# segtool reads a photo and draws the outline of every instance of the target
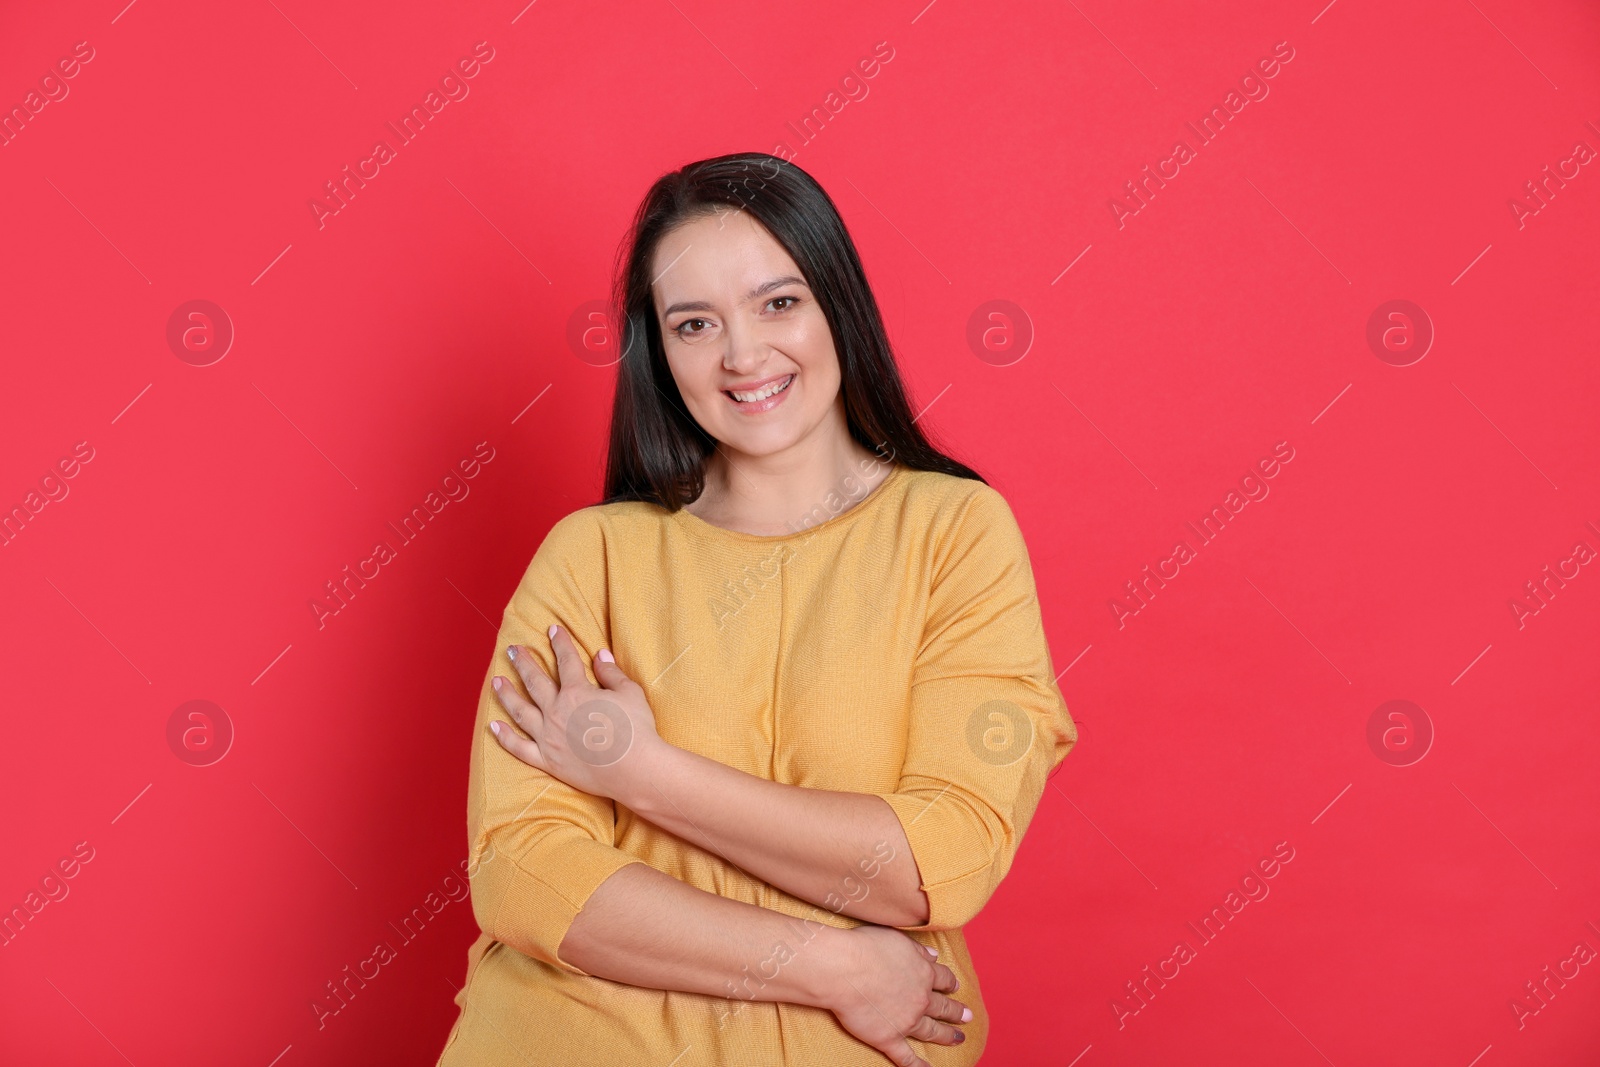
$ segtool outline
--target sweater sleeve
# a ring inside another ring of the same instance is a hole
[[[1051,773],[1076,743],[1078,733],[1055,681],[1025,542],[1008,504],[998,491],[982,484],[967,500],[936,556],[925,629],[913,667],[908,745],[897,790],[880,796],[892,807],[906,834],[931,911],[927,923],[901,930],[943,930],[961,927],[979,913],[1007,873]]]
[[[490,686],[495,674],[505,677],[525,699],[529,696],[505,650],[513,642],[529,650],[553,680],[559,677],[547,630],[555,622],[565,627],[583,651],[585,662],[610,640],[605,618],[595,607],[603,605],[606,576],[602,534],[592,515],[581,509],[559,520],[545,537],[504,610],[491,662],[481,687],[471,750],[468,815],[469,874],[473,912],[482,932],[524,954],[579,976],[587,973],[558,957],[558,948],[584,903],[605,879],[622,867],[641,860],[616,848],[614,802],[576,789],[507,753],[489,731],[487,723],[496,719],[517,730]]]

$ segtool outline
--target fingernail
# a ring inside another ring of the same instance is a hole
[[[553,639],[556,634],[558,626],[554,624],[549,628],[548,636]]]
[[[501,729],[499,721],[491,721],[490,728],[498,738]]]
[[[609,663],[613,663],[614,659],[613,656],[608,649],[601,649],[598,654],[598,658],[603,661]]]
[[[963,1023],[970,1022],[973,1016],[972,1010],[968,1007],[963,1009],[962,1021]]]
[[[936,957],[939,955],[939,951],[936,947],[928,946],[928,950]]]
[[[517,656],[517,651],[516,646],[512,645],[507,647],[507,657],[514,661]]]
[[[495,676],[492,680],[491,685],[498,693],[502,686],[502,680],[500,676]]]
[[[960,1031],[955,1031],[955,1043],[958,1044],[963,1043],[966,1035]]]

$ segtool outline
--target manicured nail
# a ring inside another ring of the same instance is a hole
[[[499,721],[492,721],[490,725],[491,729],[497,737],[500,735],[501,729]]]
[[[955,1043],[958,1044],[963,1043],[966,1035],[960,1031],[955,1031]]]
[[[556,634],[558,627],[557,625],[553,624],[548,631],[548,635],[552,640]]]
[[[514,661],[517,656],[517,650],[515,645],[508,646],[507,652],[508,658]]]
[[[601,649],[598,654],[598,658],[603,661],[609,663],[614,663],[614,658],[608,649]]]
[[[928,950],[936,957],[939,955],[939,951],[936,947],[928,946]]]
[[[962,1021],[963,1023],[970,1022],[973,1016],[972,1010],[968,1007],[963,1009]]]
[[[501,690],[502,684],[502,678],[499,676],[495,676],[491,681],[492,686],[497,692]]]

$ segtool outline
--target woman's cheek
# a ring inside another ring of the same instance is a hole
[[[795,320],[792,326],[788,340],[793,358],[807,369],[815,369],[825,366],[833,357],[831,351],[831,335],[824,317],[819,313]]]

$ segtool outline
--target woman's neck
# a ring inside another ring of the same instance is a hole
[[[720,445],[707,462],[704,491],[685,509],[710,525],[764,537],[796,532],[816,523],[818,513],[831,517],[843,513],[870,494],[893,470],[893,463],[846,437],[845,447],[808,455],[749,456],[730,453]]]

